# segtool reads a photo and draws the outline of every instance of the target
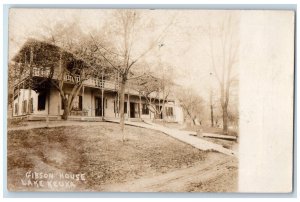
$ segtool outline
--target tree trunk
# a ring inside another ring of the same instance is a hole
[[[214,123],[213,112],[213,105],[211,105],[211,127],[214,127]]]
[[[165,111],[165,104],[166,100],[165,95],[165,88],[163,83],[163,97],[164,101],[163,99],[162,111],[161,111],[163,123],[164,125],[165,119],[165,114],[166,116]],[[164,75],[164,72],[163,73]],[[163,80],[164,82],[164,79]]]
[[[122,135],[122,140],[125,141],[124,127],[125,121],[124,112],[124,108],[125,92],[126,80],[122,80],[121,84],[120,85],[120,123]]]
[[[62,117],[63,120],[68,120],[68,117],[70,112],[68,104],[68,99],[66,98],[62,98],[63,100],[64,111]]]
[[[226,135],[228,134],[228,109],[229,93],[228,95],[229,89],[227,84],[227,88],[225,85],[224,87],[224,82],[223,82],[220,84],[221,88],[221,96],[220,100],[223,114],[222,119],[223,117],[223,134]],[[226,88],[226,95],[225,93],[225,89],[223,88]]]
[[[142,108],[141,95],[140,93],[139,95],[139,117],[141,120]]]
[[[194,120],[197,118],[192,118],[192,122],[194,127],[196,125],[196,121]]]
[[[226,135],[228,135],[228,108],[227,110],[228,106],[227,104],[224,104],[223,109],[223,133]]]

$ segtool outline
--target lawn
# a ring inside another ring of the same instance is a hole
[[[125,127],[127,141],[123,143],[121,137],[119,126],[113,123],[99,122],[99,125],[74,126],[11,131],[8,132],[7,140],[8,152],[8,189],[12,191],[26,191],[30,190],[39,191],[100,191],[104,189],[105,185],[124,182],[147,176],[155,176],[178,169],[186,168],[205,160],[209,156],[207,152],[201,151],[159,132],[146,129],[128,126]],[[66,184],[59,186],[40,184],[39,181],[49,182],[50,180],[59,182],[62,181]],[[35,184],[27,183],[28,179],[36,180]],[[78,178],[74,180],[70,176],[77,176]],[[25,176],[30,170],[31,176]],[[37,172],[36,176],[32,177],[33,172]],[[54,178],[50,178],[51,174],[54,174]]]
[[[201,131],[204,133],[222,134],[223,136],[223,129],[221,128],[208,126],[202,125],[191,125],[189,124],[183,125],[173,122],[165,122],[157,120],[152,121],[156,124],[162,125],[166,127],[180,129],[180,130],[193,131],[197,132]],[[238,136],[238,129],[229,129],[228,131],[228,135],[233,136]]]
[[[175,128],[181,130],[192,131],[197,132],[197,137],[205,140],[211,142],[221,145],[225,148],[230,149],[235,149],[238,147],[238,143],[237,142],[233,140],[229,140],[217,138],[206,137],[202,137],[201,133],[207,133],[220,134],[218,135],[223,134],[222,128],[218,128],[207,126],[201,126],[197,125],[193,126],[187,125],[184,126],[177,123],[167,122],[158,121],[154,121],[155,124],[163,125],[163,126],[171,128]],[[238,131],[236,130],[230,129],[228,135],[230,135],[238,137]]]

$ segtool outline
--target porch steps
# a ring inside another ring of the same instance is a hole
[[[101,118],[103,117],[89,117],[85,116],[87,117],[81,116],[70,116],[69,115],[68,120],[73,121],[83,121],[92,122],[96,122],[105,121]]]
[[[46,121],[48,117],[49,122],[50,121],[56,121],[61,120],[61,116],[55,115],[48,115],[50,116],[44,115],[23,115],[25,116],[12,117],[15,119],[24,119],[30,121]],[[78,116],[70,116],[69,115],[68,120],[73,121],[79,121],[96,122],[105,121],[101,118],[103,117],[96,117]]]
[[[51,116],[41,115],[28,115],[27,118],[27,120],[32,121],[42,121],[40,120],[45,121],[47,120],[47,117],[49,121],[61,120],[61,117],[59,116],[55,116],[51,115],[53,116],[49,115]]]
[[[127,121],[136,122],[142,122],[144,121],[140,118],[131,118]]]

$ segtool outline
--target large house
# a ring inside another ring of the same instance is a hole
[[[21,49],[12,60],[9,68],[14,68],[13,103],[13,117],[25,117],[29,120],[41,120],[47,118],[51,120],[60,120],[64,110],[59,90],[50,83],[49,79],[58,80],[58,73],[62,64],[66,65],[77,60],[71,53],[64,51],[64,54],[73,60],[60,57],[59,52],[63,51],[58,47],[48,43],[35,40],[30,40],[25,43]],[[104,118],[119,118],[120,115],[119,110],[119,84],[117,76],[109,76],[102,75],[102,77],[92,77],[84,81],[82,87],[74,99],[69,118],[75,120],[101,120]],[[129,86],[125,90],[125,94],[124,111],[126,119],[130,120],[149,119],[163,119],[167,121],[178,122],[183,122],[183,111],[174,98],[170,97],[164,102],[161,97],[152,97],[152,108],[154,104],[157,109],[165,108],[165,113],[156,113],[152,110],[149,110],[149,102],[133,88]],[[74,78],[67,74],[63,78],[63,90],[66,95],[70,94],[74,85]],[[78,75],[75,79],[80,79]]]

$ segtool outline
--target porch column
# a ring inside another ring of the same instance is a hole
[[[29,87],[28,99],[27,108],[27,114],[31,114],[31,109],[32,111],[31,106],[32,106],[31,101],[31,93],[32,77],[32,73],[33,57],[33,47],[31,47],[30,50],[30,56],[29,69],[30,67],[29,74],[29,85],[28,83]]]
[[[101,109],[102,107],[101,112],[101,116],[103,120],[104,118],[104,90],[102,87],[101,92]]]
[[[18,94],[18,103],[17,107],[18,105],[17,109],[18,107],[17,111],[17,115],[19,115],[20,111],[19,113],[20,107],[19,101],[20,99],[20,84],[18,84],[18,92],[17,90]]]
[[[128,121],[130,117],[130,103],[129,99],[130,101],[129,96],[129,88],[128,90],[127,103],[127,111]]]
[[[101,107],[102,107],[101,111],[102,115],[101,113],[102,119],[103,121],[104,118],[104,83],[103,79],[104,75],[103,76],[104,73],[102,68],[101,81]]]
[[[84,111],[84,90],[85,88],[83,84],[82,89],[82,110]],[[85,113],[86,112],[84,112],[84,113]]]
[[[117,117],[120,117],[120,97],[119,90],[118,88],[117,97]]]
[[[130,103],[129,94],[129,89],[128,87],[128,91],[127,104],[127,114],[128,120],[130,117],[130,105],[129,101]]]
[[[15,111],[14,106],[15,108],[14,103],[15,89],[16,85],[15,87],[15,77],[16,65],[14,62],[13,78],[12,76],[13,80],[13,85],[12,83],[13,87],[13,94],[11,102],[12,114],[12,118],[14,115],[14,109]]]
[[[119,86],[120,88],[119,81],[119,71],[117,71],[117,116],[120,117],[120,96],[119,89],[120,91]]]
[[[51,89],[48,89],[47,100],[48,104],[47,102],[48,108],[48,116],[50,113],[50,97]]]
[[[23,106],[25,97],[24,98],[25,94],[25,90],[24,92],[25,88],[24,84],[26,82],[24,81],[23,81],[22,86],[23,91],[22,102],[21,112],[22,112],[21,114],[23,115],[24,114],[22,113],[26,114],[26,110],[25,112],[22,111],[25,110],[25,104],[23,108]],[[24,59],[24,67],[26,67],[27,63],[27,59],[26,61],[27,57],[27,54],[25,50],[24,56],[25,54]],[[24,71],[22,72],[26,74],[26,70],[22,70]]]
[[[27,106],[28,104],[27,109],[27,113],[28,115],[31,114],[31,109],[32,111],[31,106],[31,88],[30,84],[31,86],[31,81],[29,81],[29,90],[28,97],[28,101]]]
[[[115,119],[117,117],[118,109],[117,96],[117,94],[114,99],[114,109]]]
[[[59,90],[58,92],[58,101],[59,99],[58,108],[58,116],[60,116],[61,105],[62,101],[61,96]]]
[[[46,127],[47,129],[49,125],[49,121],[50,107],[50,93],[51,89],[48,89],[47,98],[47,103],[48,101],[47,105],[48,111],[46,118]]]
[[[142,107],[141,98],[141,94],[139,94],[139,118],[141,118],[141,111]]]
[[[22,84],[24,85],[22,85],[23,87],[22,86],[23,91],[22,102],[22,112],[23,110],[23,105],[25,98],[25,91],[24,93],[25,86],[25,82],[24,80]],[[25,109],[25,104],[24,106],[24,111]],[[25,111],[24,113],[26,113]],[[22,113],[23,115],[23,112]]]
[[[162,113],[160,106],[161,106],[160,92],[160,88],[159,87],[158,93],[159,97],[158,95],[158,111],[157,109],[158,113],[159,114],[155,114],[154,117],[156,118],[160,118],[161,113]],[[158,115],[159,117],[157,117]]]
[[[91,91],[91,108],[90,106],[91,110],[91,116],[96,116],[94,115],[93,114],[95,107],[94,105],[93,107],[93,90],[89,90]]]

